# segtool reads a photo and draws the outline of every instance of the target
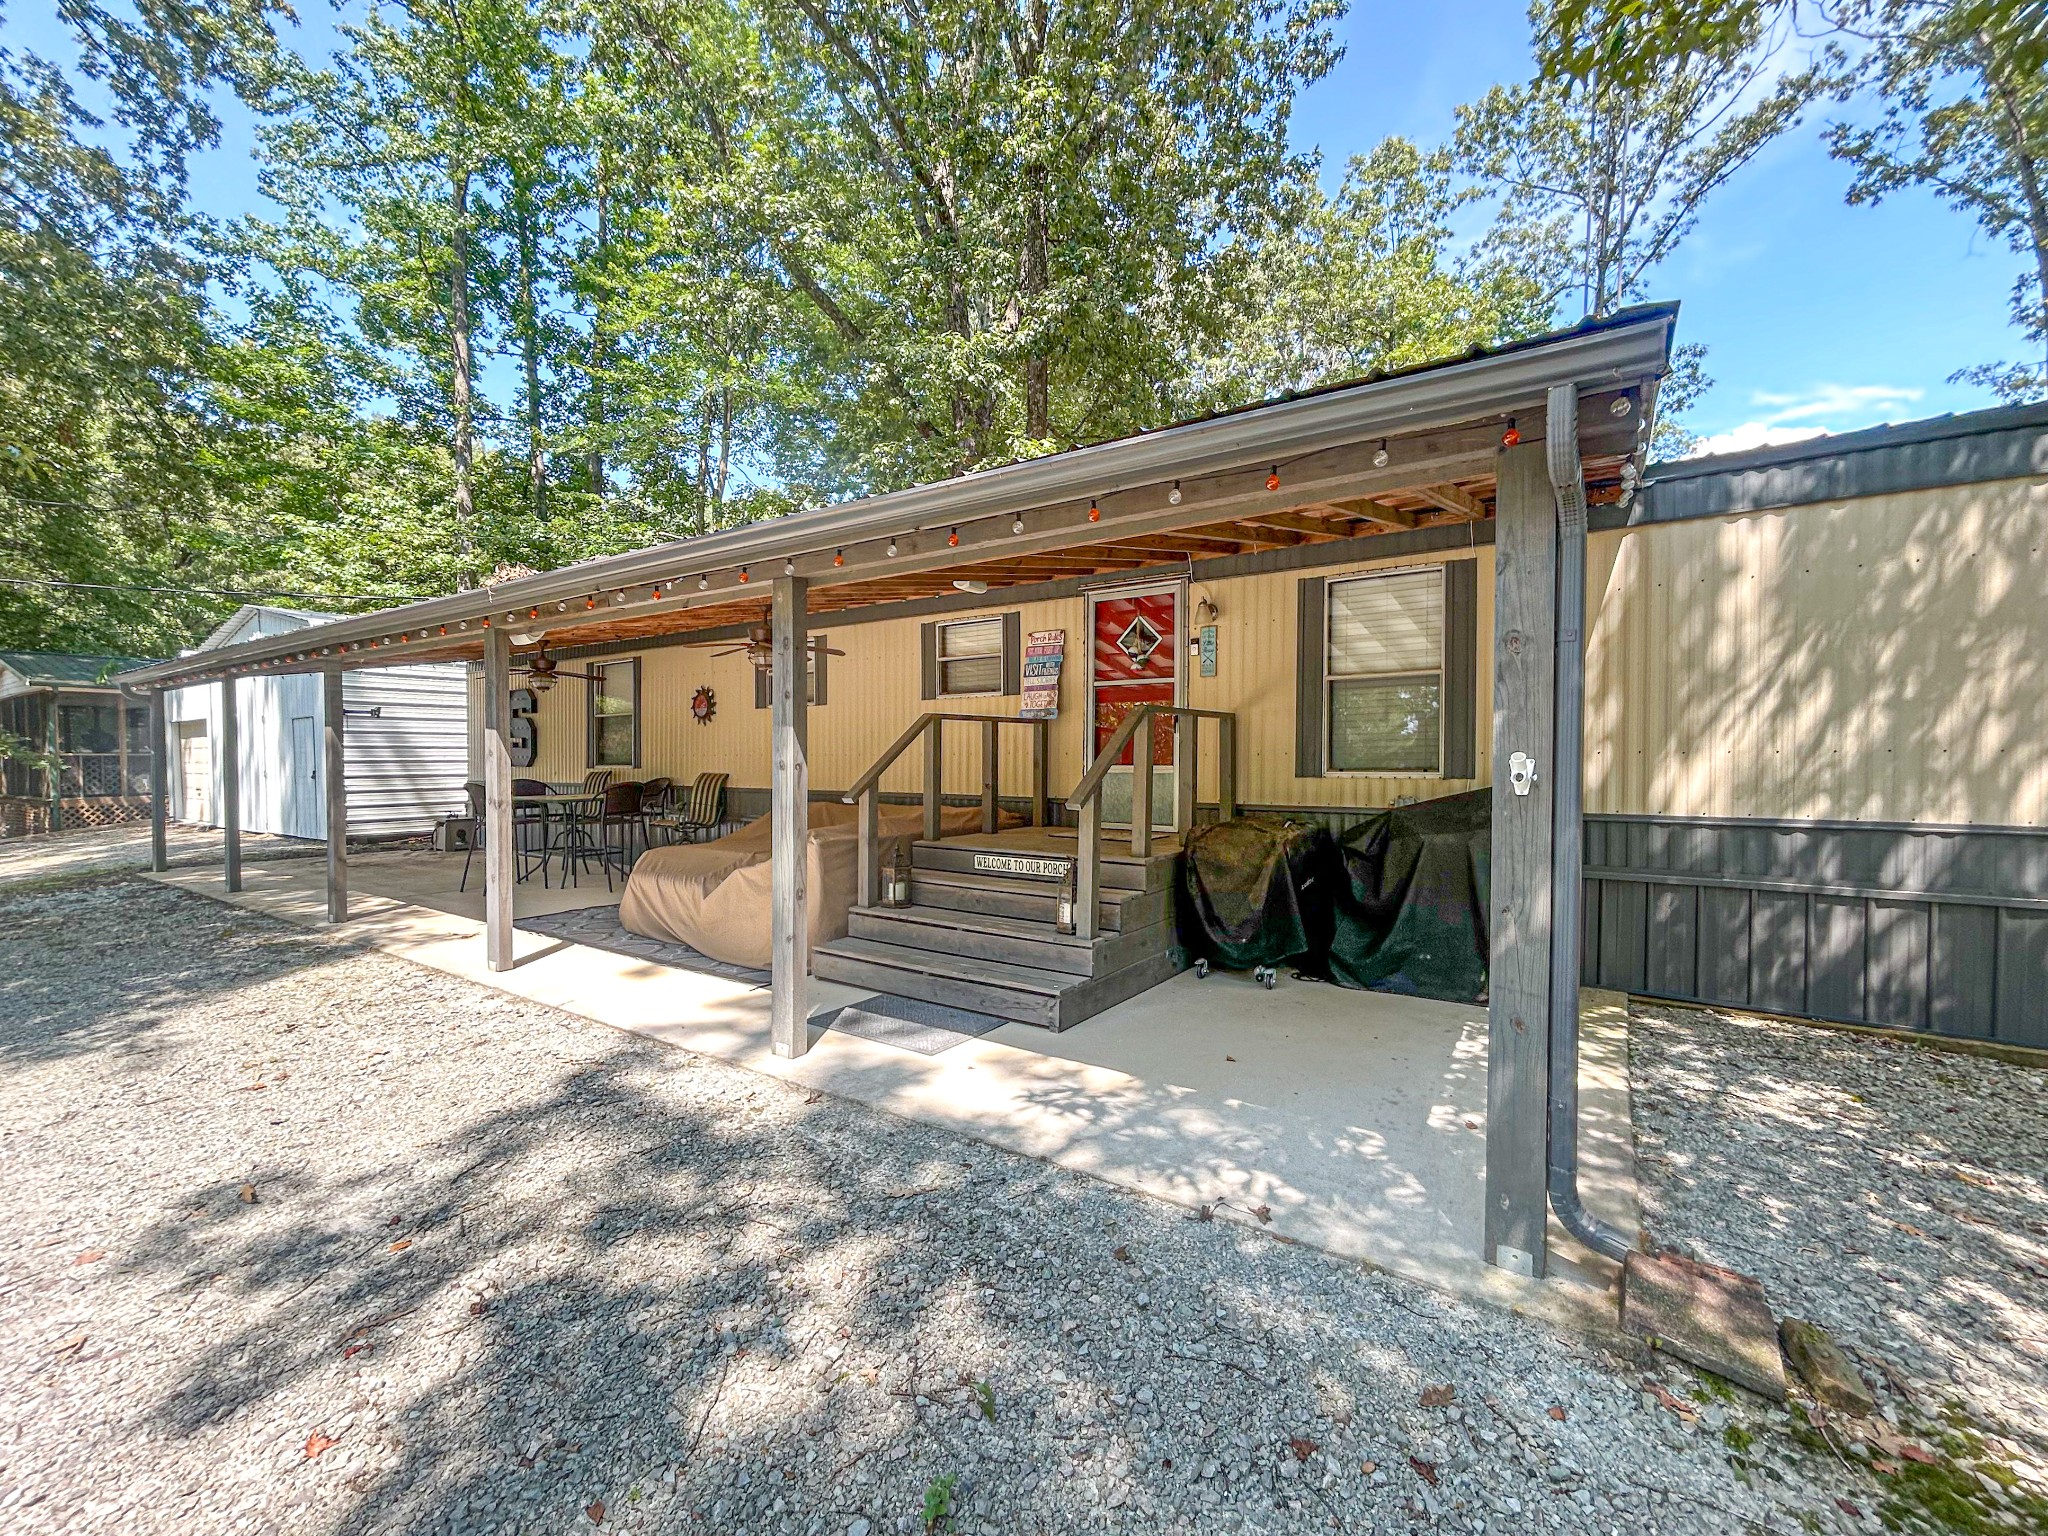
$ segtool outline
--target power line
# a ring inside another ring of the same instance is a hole
[[[193,586],[177,587],[140,584],[78,582],[44,578],[0,577],[0,585],[86,591],[129,592],[184,596],[216,596],[243,599],[283,598],[299,601],[397,603],[417,601],[416,597],[404,594],[344,594]]]

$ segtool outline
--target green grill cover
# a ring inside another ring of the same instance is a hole
[[[1183,943],[1227,969],[1244,969],[1298,959],[1305,968],[1320,971],[1329,940],[1339,880],[1333,839],[1325,828],[1273,817],[1251,816],[1196,827],[1188,836],[1182,868]]]
[[[1481,790],[1383,811],[1350,830],[1340,842],[1343,870],[1329,959],[1330,977],[1341,985],[1467,1003],[1482,1003],[1488,994],[1491,790]]]

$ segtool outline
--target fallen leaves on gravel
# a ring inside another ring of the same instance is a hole
[[[412,1246],[412,1239],[407,1238],[394,1241],[388,1247],[387,1252],[402,1252]]]
[[[1269,1224],[1272,1218],[1272,1214],[1269,1205],[1261,1204],[1253,1209],[1251,1213],[1261,1224]]]
[[[95,1262],[105,1257],[105,1250],[88,1249],[77,1255],[72,1262],[74,1266]]]
[[[1294,1437],[1289,1440],[1289,1447],[1298,1462],[1306,1462],[1319,1448],[1317,1443],[1304,1437]]]
[[[253,1183],[244,1182],[238,1192],[238,1198],[243,1203],[252,1205],[259,1202],[256,1187]]]
[[[307,1459],[315,1459],[339,1443],[337,1439],[318,1431],[310,1433],[305,1443],[304,1452]]]
[[[1411,1455],[1408,1459],[1411,1468],[1431,1486],[1437,1486],[1440,1477],[1434,1464]]]
[[[1552,1419],[1559,1422],[1564,1422],[1567,1418],[1567,1410],[1561,1405],[1553,1405],[1546,1409],[1547,1415]]]
[[[1455,1387],[1448,1384],[1429,1386],[1422,1393],[1419,1400],[1420,1406],[1426,1408],[1437,1408],[1446,1406],[1455,1401],[1456,1395]]]
[[[1361,1463],[1361,1474],[1370,1477],[1378,1468],[1378,1464],[1374,1461],[1370,1460],[1366,1460]]]
[[[605,1505],[602,1499],[597,1499],[585,1507],[585,1512],[593,1524],[602,1524],[605,1516]]]
[[[1128,1246],[1120,1245],[1113,1250],[1112,1256],[1116,1261],[1127,1265],[1135,1262]]]

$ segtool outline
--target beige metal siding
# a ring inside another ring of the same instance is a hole
[[[1622,534],[1589,635],[1587,811],[1594,813],[2037,825],[2048,819],[2048,761],[2041,726],[2048,717],[2048,480],[2029,479],[1909,492],[1761,514],[1660,525]]]

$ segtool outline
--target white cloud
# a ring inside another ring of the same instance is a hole
[[[1719,454],[1798,442],[1832,433],[1853,430],[1909,413],[1925,392],[1917,387],[1824,383],[1802,392],[1753,391],[1750,399],[1757,414],[1729,429],[1704,436],[1690,456]]]
[[[1788,444],[1826,435],[1823,428],[1791,425],[1775,425],[1759,421],[1748,421],[1724,432],[1702,437],[1690,456],[1703,456],[1736,452],[1761,447]]]

